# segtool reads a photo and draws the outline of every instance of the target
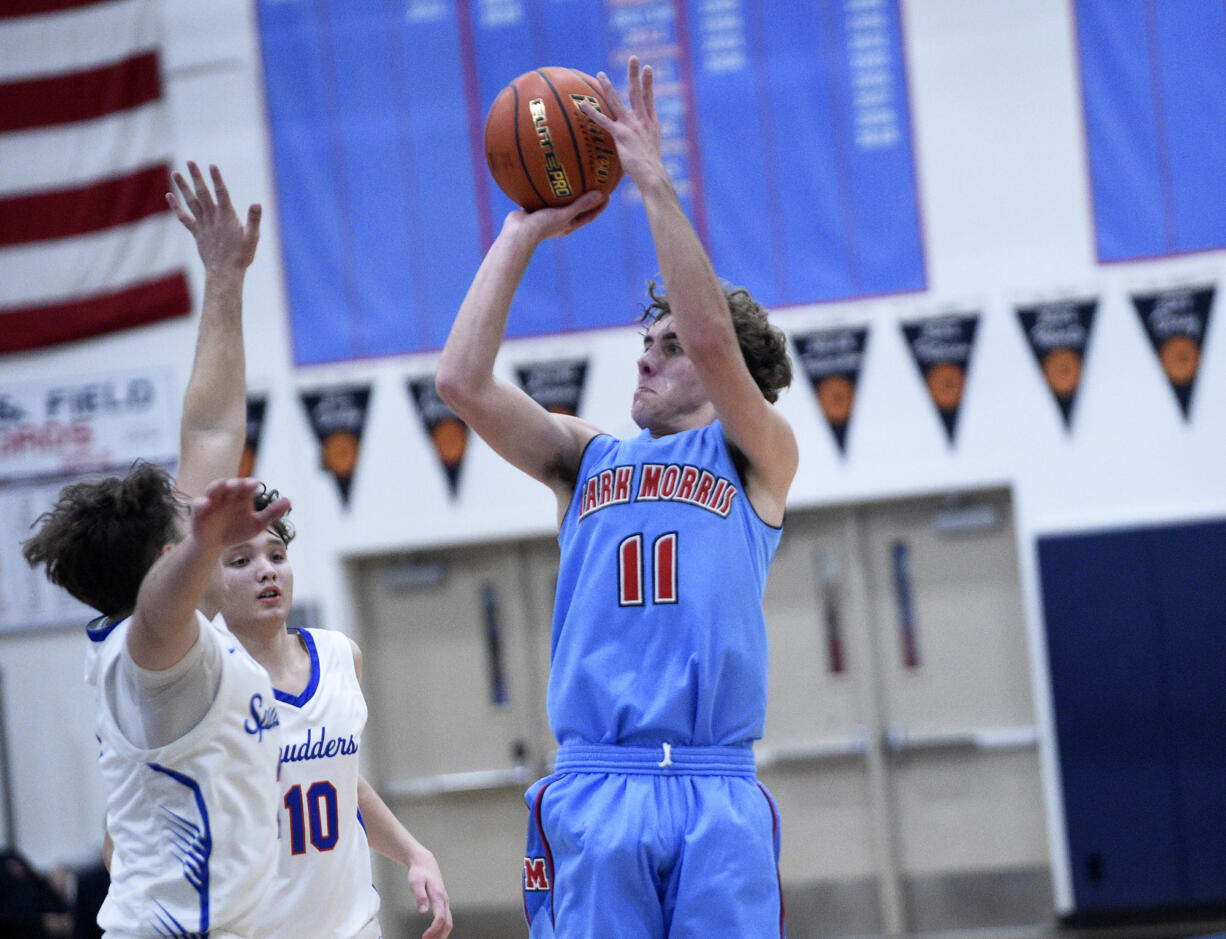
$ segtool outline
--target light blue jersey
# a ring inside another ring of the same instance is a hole
[[[525,912],[533,939],[614,935],[622,939],[707,939],[712,936],[787,936],[778,871],[780,828],[777,805],[756,777],[751,743],[762,735],[766,708],[767,646],[761,596],[782,529],[764,523],[749,504],[720,422],[653,440],[648,432],[625,442],[597,435],[582,456],[575,494],[560,529],[561,560],[553,626],[549,716],[560,745],[555,772],[528,789],[530,815],[523,873]]]
[[[561,558],[553,624],[549,716],[558,743],[696,746],[746,745],[762,735],[766,709],[767,647],[762,601],[769,566],[782,531],[761,521],[749,503],[720,422],[702,428],[654,439],[646,432],[623,442],[602,434],[591,440],[582,458],[575,493],[559,531]]]

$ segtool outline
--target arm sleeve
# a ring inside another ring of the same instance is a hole
[[[215,699],[221,680],[222,654],[212,628],[200,613],[200,625],[197,641],[185,656],[172,667],[162,670],[149,670],[136,665],[126,648],[120,655],[108,692],[112,697],[112,710],[123,734],[134,746],[145,749],[162,747],[184,736],[204,718]]]

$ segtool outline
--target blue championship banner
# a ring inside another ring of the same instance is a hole
[[[1222,4],[1184,0],[1075,0],[1074,7],[1098,259],[1104,263],[1226,247],[1226,139],[1226,8]]]
[[[485,251],[512,205],[488,176],[482,143],[485,114],[498,92],[520,73],[549,64],[606,72],[620,88],[631,52],[652,66],[666,158],[684,204],[723,278],[750,289],[768,308],[918,290],[926,286],[898,0],[769,0],[679,4],[668,0],[257,0],[296,363],[305,364],[439,349]],[[542,245],[514,301],[508,336],[538,335],[630,324],[644,305],[646,282],[658,268],[636,188],[625,180],[600,218],[577,233]]]

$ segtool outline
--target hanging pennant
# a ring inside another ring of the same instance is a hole
[[[259,448],[268,398],[264,395],[252,395],[246,399],[246,424],[245,439],[238,472],[239,477],[253,477]]]
[[[944,315],[924,320],[901,324],[903,333],[914,360],[946,431],[949,443],[954,442],[958,417],[964,397],[967,376],[978,323],[978,313]]]
[[[431,441],[448,480],[450,494],[453,498],[457,495],[459,477],[468,442],[469,428],[438,395],[433,375],[410,379],[407,383],[408,391],[416,406],[424,428]]]
[[[578,414],[584,388],[588,363],[586,359],[567,359],[516,366],[516,374],[520,387],[539,404],[550,412],[574,416]]]
[[[321,467],[332,475],[339,489],[343,506],[348,505],[371,393],[371,385],[342,385],[325,389],[299,392],[301,399],[321,448]]]
[[[845,454],[847,433],[853,409],[857,384],[867,345],[868,327],[840,327],[791,336],[800,362],[811,383],[819,407],[833,434],[841,455]]]
[[[1071,299],[1016,309],[1019,321],[1045,381],[1053,395],[1062,415],[1066,431],[1070,428],[1076,397],[1079,391],[1097,304],[1097,298],[1080,300]]]
[[[1133,294],[1132,299],[1162,368],[1175,394],[1185,420],[1189,418],[1192,395],[1199,370],[1202,349],[1215,292],[1213,285],[1194,287],[1180,287],[1147,294]]]

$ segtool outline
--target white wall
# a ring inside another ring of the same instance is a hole
[[[929,289],[918,295],[781,311],[776,321],[790,332],[842,322],[873,324],[845,459],[840,458],[802,375],[779,403],[799,433],[802,461],[790,504],[793,508],[1003,483],[1013,485],[1039,701],[1048,721],[1034,543],[1037,532],[1133,522],[1226,515],[1221,469],[1226,463],[1226,326],[1211,322],[1190,422],[1184,422],[1131,305],[1128,292],[1188,281],[1218,282],[1223,252],[1104,267],[1095,265],[1069,8],[1064,0],[903,0]],[[249,385],[272,395],[258,473],[295,499],[293,518],[303,536],[294,546],[299,599],[318,602],[326,625],[354,629],[340,561],[347,555],[549,532],[554,508],[548,491],[503,465],[480,441],[471,446],[454,502],[404,389],[404,378],[432,371],[433,355],[303,369],[290,367],[274,193],[263,121],[258,55],[251,29],[254,13],[243,0],[167,3],[169,92],[178,156],[221,165],[237,201],[264,201],[266,226],[246,294]],[[76,856],[97,838],[95,779],[87,698],[75,684],[63,693],[72,715],[43,710],[34,694],[51,683],[39,680],[7,720],[22,848],[39,864]],[[1102,298],[1071,434],[1066,431],[1016,323],[1015,302],[1088,294]],[[901,339],[898,322],[954,309],[983,311],[955,448],[949,445]],[[295,390],[348,377],[373,380],[375,389],[350,508],[341,510],[333,481],[317,469],[316,447]],[[638,334],[631,328],[509,343],[501,363],[581,353],[591,361],[583,415],[619,435],[633,431],[627,416]],[[146,328],[48,351],[0,358],[4,381],[42,378],[137,362],[171,364],[185,381],[195,321]],[[58,637],[0,637],[0,666],[7,674],[46,661],[57,681],[75,681],[78,645]],[[726,274],[752,287],[752,271]],[[59,812],[63,804],[90,807],[84,812]],[[184,256],[196,263],[184,234]]]

